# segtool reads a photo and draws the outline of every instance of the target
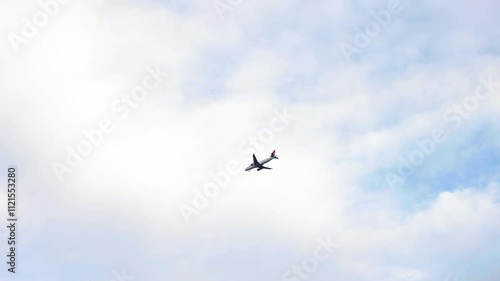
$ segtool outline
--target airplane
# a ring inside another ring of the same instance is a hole
[[[245,169],[245,171],[249,171],[255,168],[257,168],[257,171],[259,171],[263,169],[273,169],[268,167],[262,166],[265,164],[269,162],[274,159],[279,159],[275,154],[275,150],[274,150],[269,158],[267,158],[259,162],[256,157],[254,153],[253,156],[253,163]]]

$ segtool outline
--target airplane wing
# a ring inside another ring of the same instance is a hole
[[[256,157],[254,153],[253,155],[253,162],[255,166],[261,166]]]
[[[261,165],[257,170],[258,171],[260,171],[262,169],[271,169],[273,168],[266,167]]]

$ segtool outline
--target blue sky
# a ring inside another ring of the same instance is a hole
[[[500,75],[498,2],[491,0],[467,1],[349,1],[345,0],[295,1],[86,1],[25,1],[18,3],[0,0],[1,34],[0,63],[0,166],[16,165],[19,169],[19,225],[18,272],[14,275],[0,267],[0,280],[45,281],[69,280],[88,281],[170,280],[189,281],[245,280],[446,281],[497,281],[500,277],[500,245],[496,240],[500,233],[500,137],[499,133]],[[260,160],[275,150],[280,158],[269,163],[274,170],[243,172],[254,152]],[[426,155],[416,144],[430,140],[437,129],[446,136]],[[425,155],[421,164],[412,164],[413,173],[406,176],[399,174],[402,159],[407,162],[418,154]],[[362,47],[356,40],[369,25],[379,27]],[[373,14],[390,14],[386,24],[375,22]],[[6,229],[0,232],[0,250],[6,251]],[[393,186],[387,179],[391,174],[404,180]],[[342,48],[348,44],[358,51],[350,54]],[[490,81],[490,96],[478,98],[488,92],[484,81]],[[0,201],[7,202],[7,191],[2,188]],[[389,10],[393,5],[403,8],[396,13]],[[35,23],[47,14],[47,23]]]

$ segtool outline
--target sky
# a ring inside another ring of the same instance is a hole
[[[274,281],[334,280],[353,281],[496,281],[500,280],[500,41],[498,1],[369,0],[265,1],[229,0],[202,1],[148,0],[64,0],[16,1],[0,0],[0,146],[1,216],[0,239],[1,259],[0,280],[45,281],[145,281],[168,280],[188,281],[251,280]],[[16,166],[16,273],[9,272],[6,254],[9,249],[7,168]],[[268,157],[274,149],[278,158],[265,165],[274,169],[244,172],[255,154],[259,160]]]

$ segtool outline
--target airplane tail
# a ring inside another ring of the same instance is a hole
[[[270,157],[271,157],[275,159],[279,159],[276,155],[276,154],[274,149]]]

